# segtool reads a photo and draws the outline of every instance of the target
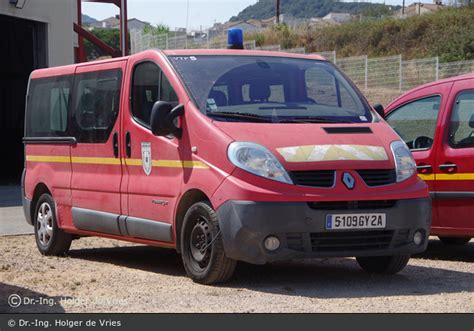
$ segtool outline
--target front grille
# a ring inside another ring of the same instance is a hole
[[[410,243],[410,229],[401,229],[399,230],[367,230],[345,231],[330,231],[314,233],[288,233],[284,235],[286,239],[286,247],[292,250],[309,253],[339,253],[344,252],[344,254],[352,252],[393,248],[397,248],[406,245]]]
[[[358,173],[362,178],[367,185],[372,187],[385,185],[392,184],[396,182],[396,174],[395,170],[391,169],[387,170],[383,169],[381,170],[357,170]]]
[[[388,230],[379,230],[375,231],[364,231],[342,232],[336,232],[310,233],[312,251],[316,252],[329,252],[350,251],[378,249],[383,249],[389,247],[393,237],[394,231]]]
[[[318,202],[308,202],[309,207],[313,209],[322,210],[346,210],[369,209],[380,209],[391,208],[396,204],[397,200],[363,200],[361,201],[340,201]]]
[[[328,188],[333,186],[335,181],[335,171],[331,170],[318,170],[314,171],[294,171],[290,172],[290,176],[292,177],[293,181],[296,185]]]

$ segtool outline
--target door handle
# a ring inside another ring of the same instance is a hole
[[[431,173],[432,171],[432,167],[431,165],[423,164],[422,165],[418,165],[417,168],[418,173],[424,174]]]
[[[439,165],[439,169],[446,172],[451,173],[455,172],[457,168],[457,165],[452,163],[447,163]]]
[[[118,158],[119,154],[119,147],[118,138],[118,134],[116,131],[113,135],[113,151],[115,158]]]
[[[131,156],[131,136],[130,132],[126,132],[125,139],[126,155],[129,159]]]

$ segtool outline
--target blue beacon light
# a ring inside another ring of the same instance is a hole
[[[244,49],[243,42],[243,31],[240,29],[229,29],[228,32],[228,44],[227,48],[230,49]]]

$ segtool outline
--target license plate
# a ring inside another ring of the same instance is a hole
[[[326,217],[326,230],[351,229],[367,229],[386,228],[386,214],[382,213],[372,213],[370,214],[328,214]]]

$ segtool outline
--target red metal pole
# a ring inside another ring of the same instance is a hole
[[[121,0],[120,9],[120,24],[121,46],[122,56],[127,56],[128,54],[128,27],[127,6],[127,0]]]
[[[78,57],[77,62],[86,62],[87,60],[85,52],[84,43],[82,36],[78,35]],[[82,27],[82,0],[77,0],[77,16],[78,14],[77,20],[77,24]]]

